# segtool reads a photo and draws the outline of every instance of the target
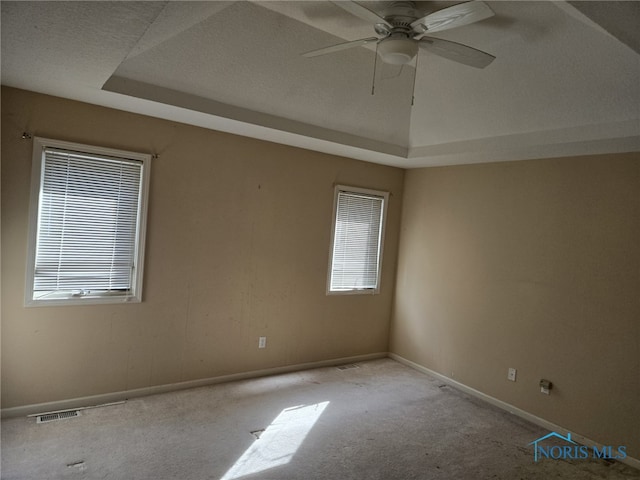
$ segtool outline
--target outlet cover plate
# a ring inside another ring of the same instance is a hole
[[[509,368],[508,371],[508,375],[507,377],[509,381],[513,381],[514,382],[516,381],[516,377],[517,371],[515,368]]]

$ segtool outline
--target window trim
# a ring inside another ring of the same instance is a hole
[[[326,289],[326,295],[374,295],[380,293],[382,274],[382,269],[387,210],[390,193],[383,191],[345,185],[335,185],[334,190],[334,197],[332,218],[331,237],[329,253],[327,278]],[[333,265],[333,261],[335,242],[338,200],[338,196],[341,191],[343,192],[356,193],[375,196],[383,198],[382,215],[380,233],[378,263],[378,275],[376,288],[355,288],[348,290],[331,290],[331,280]]]
[[[27,249],[27,260],[25,284],[25,307],[58,305],[62,306],[100,304],[138,303],[142,302],[142,294],[148,201],[152,154],[134,152],[39,137],[34,137],[33,146]],[[38,227],[38,219],[40,196],[43,181],[44,171],[43,166],[44,152],[46,148],[56,148],[83,153],[115,157],[142,162],[137,225],[137,237],[135,254],[136,262],[135,273],[132,280],[132,287],[129,295],[73,296],[34,299],[33,294]]]

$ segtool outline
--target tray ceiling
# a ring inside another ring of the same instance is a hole
[[[477,23],[432,35],[469,45],[495,55],[498,59],[481,71],[420,51],[418,66],[394,67],[379,63],[373,92],[375,48],[360,47],[316,58],[301,57],[299,53],[348,40],[375,36],[372,26],[328,2],[21,2],[2,1],[2,84],[320,151],[406,168],[439,165],[640,150],[640,59],[636,27],[640,22],[640,4],[633,2],[487,2],[497,15]],[[417,8],[426,13],[458,2],[417,2]],[[392,2],[361,2],[369,8],[383,13]],[[415,96],[411,104],[415,72]]]

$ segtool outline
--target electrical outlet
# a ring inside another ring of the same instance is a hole
[[[515,368],[509,368],[508,371],[508,375],[507,377],[509,381],[511,381],[515,382],[516,380],[516,374],[517,372]]]
[[[541,391],[541,393],[548,395],[550,394],[550,390],[552,387],[552,382],[549,381],[544,379],[541,379],[539,384]]]
[[[266,337],[259,337],[259,341],[258,348],[263,349],[261,348],[266,348]]]

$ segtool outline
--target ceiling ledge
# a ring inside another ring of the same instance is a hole
[[[440,166],[449,165],[538,159],[613,153],[640,152],[640,138],[637,119],[600,125],[593,125],[541,132],[535,132],[466,141],[416,148],[411,150],[409,160],[413,160],[421,166]],[[594,130],[597,130],[599,138],[594,138]]]
[[[408,158],[408,148],[383,142],[368,138],[308,124],[261,112],[251,110],[151,84],[113,75],[103,86],[102,90],[168,105],[253,125],[312,138],[372,152],[403,158]],[[274,138],[274,142],[283,143]]]
[[[187,114],[181,118],[183,122],[273,142],[361,160],[407,168],[523,160],[608,153],[620,153],[640,151],[640,138],[637,119],[544,131],[531,132],[408,148],[378,141],[246,109],[178,91],[113,75],[103,86],[103,91],[124,95],[159,105],[178,108]],[[213,125],[201,122],[203,117],[220,120]],[[173,108],[169,108],[163,118],[172,119]]]

